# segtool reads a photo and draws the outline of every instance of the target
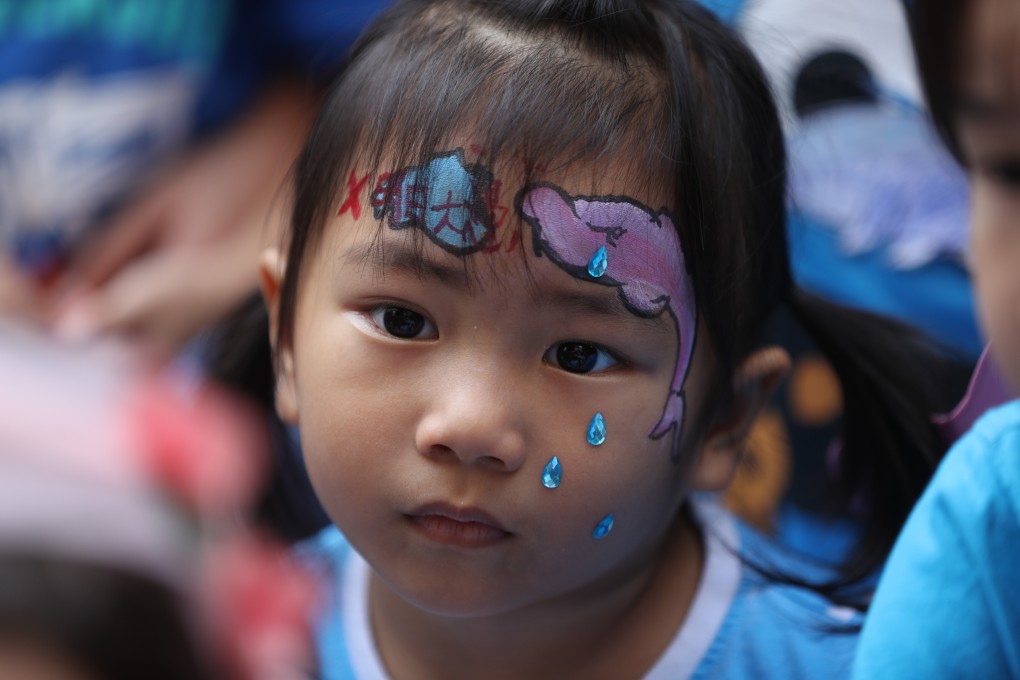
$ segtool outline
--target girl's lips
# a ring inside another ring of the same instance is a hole
[[[507,539],[512,536],[495,518],[481,510],[474,508],[458,508],[445,504],[429,504],[413,511],[406,516],[418,530],[434,541],[460,547],[475,548],[490,546]]]

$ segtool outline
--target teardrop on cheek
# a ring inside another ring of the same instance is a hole
[[[562,478],[562,466],[557,456],[553,456],[543,469],[542,480],[543,486],[550,489],[555,489],[561,484]]]
[[[587,265],[587,270],[590,276],[594,278],[601,278],[605,273],[608,266],[608,258],[607,249],[604,245],[599,247],[597,251],[591,257]]]
[[[591,421],[588,428],[586,438],[588,443],[593,446],[600,446],[606,441],[606,428],[604,418],[602,412],[596,412]]]
[[[614,516],[611,512],[601,520],[595,528],[592,534],[594,539],[599,540],[607,536],[613,529],[615,520]]]

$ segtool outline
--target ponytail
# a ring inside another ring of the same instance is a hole
[[[939,396],[955,390],[958,371],[946,352],[923,334],[899,322],[864,311],[848,308],[795,289],[787,302],[790,310],[833,366],[842,387],[844,408],[841,431],[841,451],[835,463],[833,510],[858,516],[862,523],[859,541],[840,567],[840,578],[821,588],[833,594],[863,585],[881,566],[910,511],[924,489],[947,448],[931,419],[940,406]]]

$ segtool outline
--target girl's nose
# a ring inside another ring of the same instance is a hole
[[[521,420],[521,406],[509,385],[497,377],[474,373],[444,380],[441,387],[429,397],[425,411],[416,429],[416,444],[418,452],[438,460],[457,460],[465,464],[473,464],[503,472],[512,472],[521,467],[525,458],[525,442]]]

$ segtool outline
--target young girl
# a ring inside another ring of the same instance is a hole
[[[790,282],[784,227],[784,150],[776,112],[760,69],[746,49],[704,9],[682,1],[396,2],[362,37],[318,120],[297,168],[292,228],[285,251],[267,251],[262,266],[263,289],[275,330],[278,411],[299,429],[312,484],[334,524],[303,549],[322,559],[336,592],[318,638],[326,678],[717,677],[815,677],[846,672],[856,638],[830,631],[859,619],[802,585],[846,598],[887,548],[941,449],[927,421],[916,351],[892,326],[799,296]],[[784,553],[697,495],[727,487],[752,421],[789,363],[785,351],[760,343],[765,324],[779,305],[788,305],[828,352],[842,374],[847,411],[839,474],[868,509],[859,550],[839,573]]]
[[[1017,545],[1020,540],[1020,402],[1014,401],[988,412],[951,451],[905,526],[876,594],[873,617],[865,627],[855,675],[862,678],[937,677],[1020,677],[1020,583],[1016,576]],[[969,171],[972,191],[972,266],[981,320],[1002,375],[1015,389],[1020,387],[1020,195],[1017,182],[1020,147],[1020,82],[1016,69],[1020,6],[1009,0],[974,0],[950,3],[924,0],[912,7],[917,56],[933,115],[951,148]]]

